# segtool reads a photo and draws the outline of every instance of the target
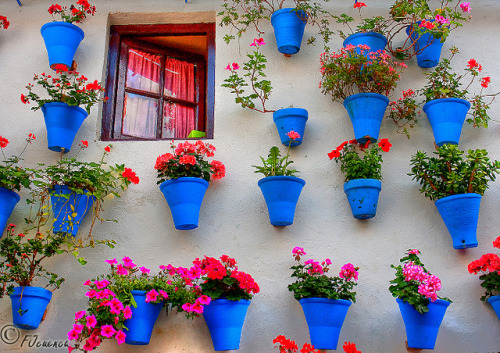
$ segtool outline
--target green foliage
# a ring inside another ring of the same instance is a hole
[[[298,171],[294,169],[288,169],[288,167],[294,162],[289,160],[289,155],[290,145],[285,156],[281,156],[281,153],[278,147],[274,146],[270,149],[269,154],[267,160],[260,156],[263,166],[258,166],[252,165],[257,169],[254,173],[262,173],[265,177],[272,176],[294,176]]]
[[[409,129],[414,127],[418,123],[417,116],[417,112],[420,113],[418,110],[419,106],[416,101],[417,92],[410,89],[402,92],[403,97],[399,98],[399,100],[390,102],[389,105],[390,110],[389,111],[388,117],[396,124],[398,133],[404,133],[408,139],[410,138]]]
[[[470,193],[475,193],[483,195],[488,186],[488,182],[496,180],[496,176],[500,171],[500,162],[496,161],[490,162],[487,151],[483,149],[469,150],[466,154],[455,145],[447,144],[437,148],[435,153],[436,157],[430,157],[424,152],[419,150],[411,159],[411,171],[408,175],[413,176],[413,180],[419,181],[421,187],[420,191],[427,197],[434,201],[443,197],[457,194]]]
[[[376,16],[369,18],[363,18],[361,14],[361,7],[359,7],[358,10],[360,20],[360,24],[356,25],[356,30],[353,30],[349,24],[354,21],[354,18],[344,13],[338,16],[336,15],[333,16],[337,23],[348,27],[351,33],[346,35],[343,31],[339,30],[338,32],[342,39],[346,39],[350,34],[361,33],[373,32],[378,33],[384,35],[388,24],[384,17],[380,16]]]
[[[26,139],[26,143],[20,153],[16,156],[6,157],[4,149],[9,143],[8,139],[0,136],[0,150],[4,159],[0,165],[0,187],[3,187],[9,190],[13,190],[20,191],[22,187],[29,189],[32,183],[31,179],[33,175],[33,170],[18,166],[22,155],[25,151],[27,147],[36,138],[31,132]]]

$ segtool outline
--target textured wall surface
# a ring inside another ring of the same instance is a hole
[[[106,201],[104,217],[119,221],[95,225],[95,237],[115,239],[118,243],[115,249],[97,248],[84,252],[89,264],[82,268],[71,256],[63,256],[47,264],[48,269],[60,271],[67,281],[54,295],[46,319],[35,332],[22,332],[19,342],[9,345],[0,340],[0,352],[50,352],[59,350],[27,347],[26,334],[38,335],[38,340],[65,340],[75,312],[87,307],[82,282],[108,270],[105,259],[129,256],[137,263],[151,268],[170,263],[187,267],[195,257],[229,255],[236,258],[242,271],[252,274],[262,289],[252,300],[244,326],[240,349],[241,353],[276,352],[271,341],[280,333],[301,344],[309,341],[306,322],[299,304],[287,290],[293,263],[291,248],[301,245],[314,259],[332,258],[334,272],[348,261],[360,267],[357,301],[349,311],[338,342],[354,341],[363,353],[405,353],[405,330],[396,302],[387,289],[394,273],[389,264],[396,264],[407,248],[419,248],[427,268],[442,279],[443,288],[440,294],[453,299],[442,324],[435,350],[441,353],[484,353],[500,351],[499,321],[490,306],[478,300],[482,293],[478,277],[467,273],[467,264],[484,253],[494,251],[490,243],[498,236],[500,220],[498,216],[499,182],[491,184],[482,201],[478,230],[479,248],[460,251],[453,249],[450,237],[434,205],[418,192],[418,185],[408,177],[410,156],[418,149],[433,152],[432,131],[424,113],[409,139],[395,132],[393,122],[383,122],[380,136],[389,138],[393,145],[392,151],[384,156],[382,189],[376,218],[362,222],[353,218],[343,191],[343,179],[338,165],[328,159],[327,152],[345,140],[353,138],[351,123],[343,106],[320,93],[319,57],[323,46],[303,46],[300,53],[289,59],[278,53],[271,26],[266,22],[264,39],[268,43],[263,49],[268,59],[268,75],[274,86],[270,107],[302,107],[309,111],[304,143],[290,152],[296,168],[307,182],[297,206],[294,225],[276,229],[269,224],[266,206],[257,183],[260,177],[252,168],[279,140],[271,115],[245,111],[235,105],[228,89],[219,87],[228,73],[223,68],[230,62],[242,62],[254,34],[245,35],[240,41],[226,45],[222,39],[228,29],[216,27],[215,138],[210,142],[217,147],[216,158],[226,164],[227,176],[210,184],[201,211],[199,228],[191,231],[175,231],[167,203],[156,185],[155,159],[169,149],[169,141],[143,142],[115,142],[108,161],[124,163],[135,170],[141,179],[140,184],[131,186],[120,198]],[[49,72],[46,50],[40,35],[40,26],[52,19],[46,11],[52,0],[22,0],[22,8],[13,0],[3,0],[0,4],[0,14],[9,17],[11,28],[0,31],[0,134],[11,141],[8,151],[17,151],[30,131],[38,137],[25,156],[25,165],[34,166],[37,162],[54,163],[60,155],[46,149],[46,134],[41,111],[33,112],[18,99],[35,73]],[[76,54],[79,71],[91,79],[105,80],[107,50],[108,16],[111,12],[165,13],[170,12],[220,11],[220,1],[210,0],[127,0],[94,0],[98,13],[81,24],[86,36]],[[453,65],[461,70],[470,58],[475,58],[491,78],[493,90],[500,88],[500,46],[500,4],[493,0],[472,1],[472,21],[453,32],[444,45],[444,51],[456,44],[461,50]],[[213,347],[204,319],[186,320],[183,315],[170,314],[159,317],[150,345],[140,349],[146,352],[211,352]],[[489,129],[474,129],[468,125],[463,126],[461,149],[486,148],[493,159],[500,159],[500,104],[495,100],[491,110],[492,123]],[[75,139],[87,139],[92,146],[84,152],[87,160],[99,158],[106,142],[99,141],[102,104],[93,108]],[[412,58],[396,91],[420,88],[424,83],[423,71]],[[391,0],[371,0],[365,16],[387,13]],[[10,221],[21,225],[28,209],[25,192]],[[0,327],[11,323],[10,300],[0,299]],[[99,350],[103,352],[137,352],[136,347],[105,342]],[[352,1],[338,0],[327,3],[328,8],[339,13],[351,10]],[[343,41],[336,36],[331,44],[333,50],[339,49]],[[306,37],[314,30],[306,27]],[[83,223],[83,232],[91,225]]]

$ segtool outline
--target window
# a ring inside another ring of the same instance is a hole
[[[107,70],[106,93],[108,100],[104,105],[101,140],[144,140],[183,139],[203,136],[213,139],[215,24],[213,23],[197,24],[145,25],[135,25],[111,26]]]

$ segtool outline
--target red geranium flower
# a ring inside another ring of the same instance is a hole
[[[361,2],[355,2],[354,4],[354,8],[368,7],[367,6],[365,3]]]
[[[392,145],[387,138],[384,138],[383,140],[382,138],[378,144],[381,149],[385,152],[389,152],[389,151],[392,146]]]

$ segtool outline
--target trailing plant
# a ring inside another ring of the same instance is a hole
[[[219,259],[205,256],[203,260],[197,259],[192,263],[201,270],[201,292],[209,297],[213,300],[221,298],[234,301],[245,300],[250,300],[256,294],[260,292],[260,288],[251,275],[239,270],[235,259],[223,254]]]
[[[482,281],[481,287],[485,288],[485,293],[480,299],[484,301],[492,296],[500,295],[500,257],[496,254],[488,253],[482,255],[479,259],[472,261],[468,266],[469,273],[474,274],[481,272],[481,274],[478,279]],[[493,241],[493,247],[499,249],[500,249],[500,236]]]
[[[390,281],[391,284],[389,290],[393,296],[413,306],[417,312],[423,314],[429,311],[428,307],[429,301],[433,302],[439,299],[451,302],[448,298],[439,297],[437,293],[441,288],[441,280],[436,276],[431,274],[424,266],[419,257],[420,252],[416,249],[409,249],[404,257],[399,260],[401,264],[397,266],[391,265],[396,271],[396,278]]]
[[[25,87],[28,89],[27,95],[21,94],[21,100],[24,104],[37,103],[31,108],[34,112],[39,109],[46,103],[59,102],[65,103],[71,106],[83,106],[89,114],[90,108],[97,103],[101,101],[106,101],[107,97],[101,98],[100,96],[104,89],[98,81],[87,83],[88,78],[76,71],[69,71],[65,65],[61,64],[55,64],[56,76],[49,75],[44,73],[40,75],[34,75],[33,81],[38,85],[45,89],[45,95],[50,98],[43,98],[32,90],[36,87],[30,83]]]
[[[203,179],[207,181],[224,178],[225,174],[225,167],[223,163],[215,160],[209,162],[204,159],[205,157],[213,157],[216,149],[213,145],[199,141],[193,143],[186,141],[175,146],[172,140],[171,145],[172,153],[168,153],[158,156],[154,167],[158,173],[158,179],[157,184],[160,184],[167,180],[183,177],[194,177]]]
[[[269,22],[273,12],[283,8],[292,8],[303,21],[307,22],[318,29],[318,35],[322,37],[326,48],[332,34],[330,28],[330,20],[333,20],[333,15],[323,7],[322,2],[327,2],[330,0],[325,0],[316,2],[312,0],[223,0],[223,10],[217,14],[222,17],[220,26],[228,26],[235,30],[236,34],[226,34],[224,37],[225,42],[228,43],[237,37],[239,38],[246,32],[249,27],[254,28],[259,37],[265,33],[259,28],[262,21]],[[316,39],[312,35],[306,42],[311,45]],[[303,13],[307,14],[303,19]]]
[[[418,123],[417,114],[420,114],[419,105],[416,100],[417,94],[418,93],[410,89],[407,90],[402,92],[402,97],[395,101],[390,101],[389,106],[390,110],[389,111],[388,117],[396,124],[398,133],[402,133],[406,135],[409,140],[410,136],[409,129],[414,127]]]
[[[317,261],[310,259],[301,264],[301,256],[307,255],[302,247],[295,247],[292,251],[295,261],[297,261],[297,265],[290,267],[293,271],[291,277],[297,280],[288,286],[288,290],[294,293],[295,299],[310,298],[314,297],[338,300],[339,299],[348,300],[355,302],[355,297],[356,293],[352,289],[357,285],[358,273],[358,268],[349,263],[345,264],[341,269],[338,276],[328,276],[329,268],[331,264],[331,259],[324,260],[321,264]]]
[[[287,153],[285,156],[281,156],[281,152],[277,146],[273,146],[270,150],[267,160],[260,156],[263,166],[259,166],[253,165],[253,167],[257,169],[254,173],[262,173],[265,177],[274,176],[294,176],[294,174],[299,172],[297,170],[288,168],[294,161],[289,160],[290,148],[294,140],[300,138],[300,136],[297,132],[293,131],[289,131],[286,135],[290,138],[290,141],[287,149]]]
[[[26,139],[26,143],[20,153],[17,155],[6,157],[4,149],[9,144],[9,140],[7,138],[0,136],[0,149],[4,159],[0,165],[0,187],[10,190],[20,191],[22,187],[29,189],[31,187],[33,171],[32,170],[20,167],[18,164],[21,159],[21,157],[29,144],[36,139],[35,135],[30,132]]]
[[[350,23],[355,21],[354,18],[344,13],[338,16],[336,15],[333,16],[336,20],[337,23],[347,26],[351,33],[346,35],[343,31],[339,30],[338,32],[341,38],[345,39],[351,34],[360,33],[375,32],[384,35],[387,26],[387,22],[383,16],[376,16],[369,18],[363,18],[361,11],[362,8],[368,6],[364,3],[356,0],[354,3],[353,8],[358,10],[359,20],[360,23],[353,29],[350,25]]]
[[[50,13],[54,19],[54,14],[60,15],[61,21],[69,23],[77,23],[81,22],[89,15],[94,16],[96,9],[96,7],[89,4],[88,0],[77,0],[75,5],[72,4],[69,8],[67,6],[63,6],[56,4],[51,5],[48,9],[49,15]]]
[[[460,150],[457,145],[445,144],[434,151],[435,157],[429,157],[426,152],[418,150],[411,158],[411,173],[408,174],[421,185],[420,192],[433,201],[451,195],[469,193],[475,193],[483,195],[488,186],[488,182],[496,180],[496,176],[500,171],[500,161],[495,161],[491,162],[485,149],[470,150],[466,153]]]
[[[328,153],[330,160],[335,159],[335,162],[341,164],[341,171],[345,176],[345,182],[356,179],[371,179],[382,180],[381,168],[382,160],[382,152],[388,152],[392,146],[388,139],[383,138],[376,144],[372,144],[370,148],[371,141],[369,140],[364,144],[359,143],[355,140],[345,141],[335,149]]]

